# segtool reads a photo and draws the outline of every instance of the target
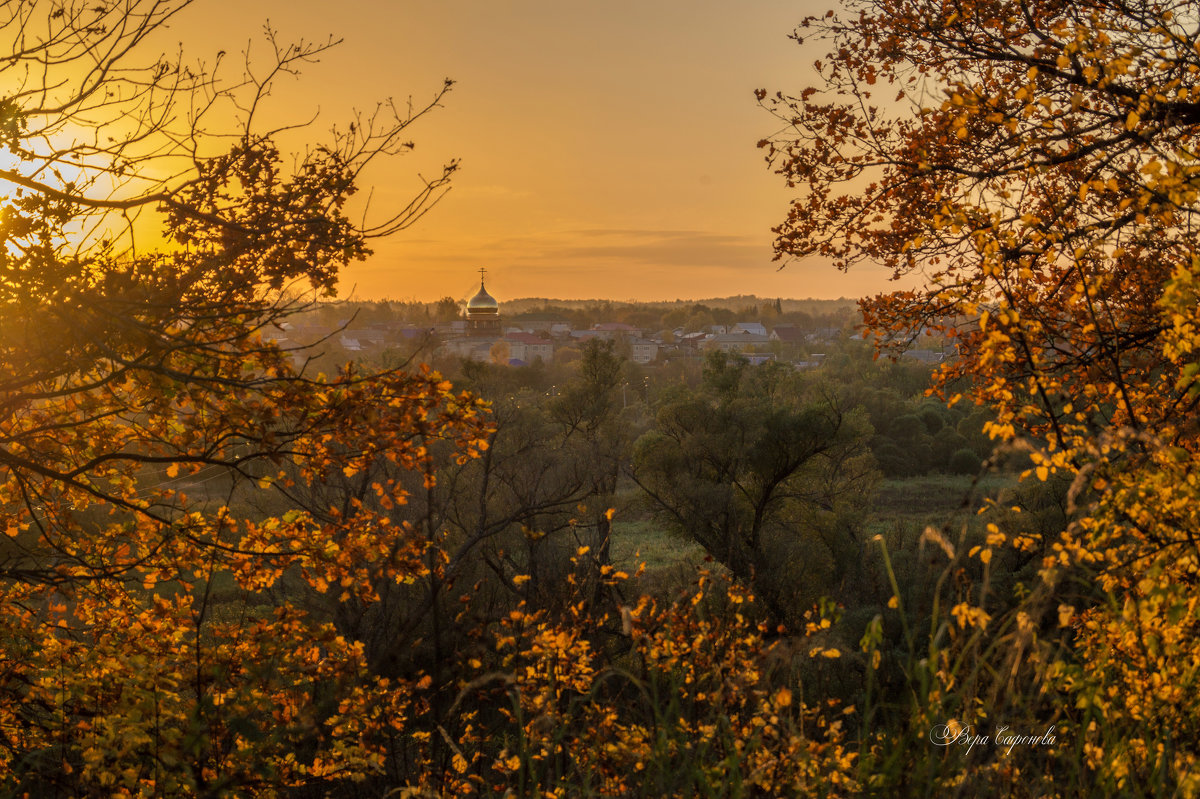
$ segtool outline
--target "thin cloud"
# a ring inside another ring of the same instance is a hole
[[[444,262],[455,262],[483,257],[532,267],[544,264],[560,268],[575,263],[605,261],[652,266],[730,266],[769,263],[772,257],[767,240],[756,240],[752,237],[683,230],[624,229],[618,230],[573,230],[497,239],[457,242],[426,240],[419,243],[421,249],[430,248],[420,257]]]

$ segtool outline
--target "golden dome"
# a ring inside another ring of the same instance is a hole
[[[492,296],[487,293],[482,280],[479,292],[467,302],[467,311],[469,315],[482,314],[498,314],[498,303]]]

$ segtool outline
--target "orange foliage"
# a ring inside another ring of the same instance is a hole
[[[1057,472],[1070,478],[1070,527],[1048,541],[1006,536],[1020,550],[1042,550],[1040,582],[1015,624],[1038,685],[1065,692],[1053,713],[1087,752],[1094,789],[1119,793],[1147,783],[1193,796],[1200,788],[1194,752],[1200,738],[1193,639],[1200,538],[1196,362],[1199,255],[1193,228],[1200,203],[1196,145],[1200,131],[1200,57],[1194,45],[1195,6],[1180,2],[1005,3],[872,0],[803,24],[833,46],[819,66],[826,83],[796,96],[759,97],[788,127],[762,145],[785,180],[805,191],[777,231],[780,256],[825,255],[844,269],[862,261],[882,263],[899,275],[922,275],[923,286],[876,297],[862,306],[884,349],[904,346],[924,326],[956,336],[958,356],[938,374],[938,388],[953,402],[967,397],[996,410],[990,432],[999,442],[1021,439],[1031,452],[1026,477],[1044,481]],[[1058,607],[1067,635],[1043,632],[1075,647],[1057,656],[1035,645],[1035,620]],[[961,625],[1004,630],[981,609],[964,602],[952,610]],[[994,544],[973,551],[986,565]],[[1018,674],[1007,661],[998,672]]]
[[[367,254],[369,237],[397,230],[419,217],[449,175],[426,183],[411,204],[377,226],[351,220],[346,205],[367,162],[400,149],[399,134],[425,111],[375,115],[287,163],[251,110],[270,92],[270,79],[323,52],[323,45],[275,46],[275,63],[230,84],[209,70],[158,56],[143,62],[138,48],[187,3],[6,3],[0,29],[16,46],[0,68],[13,90],[0,101],[0,145],[14,157],[0,175],[11,188],[0,199],[0,476],[0,707],[0,793],[38,795],[277,795],[291,785],[365,776],[381,769],[380,712],[391,691],[366,669],[362,644],[337,634],[327,606],[353,598],[369,604],[382,584],[411,580],[426,569],[424,538],[385,511],[408,500],[398,475],[411,472],[433,481],[431,447],[446,446],[466,460],[487,444],[486,408],[430,371],[315,376],[299,368],[304,356],[263,340],[290,316],[331,291],[340,267]],[[383,462],[396,469],[373,486],[379,502],[307,511],[254,504]],[[142,251],[132,219],[160,212],[169,252]],[[211,136],[207,115],[230,104],[242,110],[233,129]]]
[[[44,448],[33,469],[10,468],[2,490],[11,536],[1,606],[6,668],[0,685],[0,763],[17,785],[53,787],[76,795],[138,793],[274,792],[279,786],[379,772],[384,752],[375,737],[381,722],[377,705],[390,694],[366,668],[361,645],[298,604],[303,598],[296,579],[331,601],[372,601],[380,581],[409,581],[425,570],[424,541],[406,524],[360,504],[322,519],[301,511],[263,518],[187,498],[187,480],[147,479],[147,464],[219,464],[244,471],[260,461],[286,459],[287,468],[259,469],[259,483],[320,482],[332,471],[352,470],[380,458],[433,476],[428,444],[441,437],[470,457],[488,430],[479,402],[452,392],[435,373],[345,376],[331,381],[299,381],[265,348],[257,373],[272,370],[277,377],[257,380],[252,389],[197,395],[209,412],[189,412],[133,379],[94,398],[84,389],[61,406],[32,409],[7,425],[9,442],[55,421],[57,460]],[[406,494],[393,477],[375,485],[394,504],[404,504]],[[193,444],[200,439],[225,442],[198,454]],[[110,408],[109,413],[81,416],[78,406]],[[239,601],[217,600],[233,586],[242,588]],[[115,411],[137,405],[137,422]],[[79,468],[79,449],[87,446],[89,461]],[[276,448],[260,447],[267,436],[277,437]],[[258,450],[246,447],[258,435]]]
[[[783,669],[796,648],[808,650],[797,640],[775,636],[752,618],[761,613],[750,596],[736,586],[703,574],[695,591],[664,608],[645,596],[633,607],[621,608],[619,618],[585,616],[582,602],[560,621],[520,608],[509,613],[494,630],[495,660],[474,659],[456,691],[455,707],[470,708],[459,713],[450,756],[439,771],[437,762],[428,762],[422,783],[410,787],[436,790],[442,795],[622,795],[654,785],[664,796],[692,796],[713,786],[741,785],[748,790],[777,795],[850,795],[857,789],[853,758],[840,719],[851,717],[855,709],[805,701],[795,675]],[[822,646],[812,657],[829,658]]]

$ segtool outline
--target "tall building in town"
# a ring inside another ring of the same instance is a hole
[[[467,335],[473,338],[496,337],[501,334],[501,321],[498,302],[486,291],[484,279],[487,270],[480,268],[481,282],[479,292],[467,302]]]

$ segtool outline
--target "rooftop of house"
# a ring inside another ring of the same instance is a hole
[[[710,340],[719,343],[738,342],[745,343],[764,343],[768,341],[768,335],[753,333],[746,331],[740,332],[714,334]]]
[[[528,345],[550,345],[551,342],[541,337],[534,334],[521,331],[522,332],[510,332],[504,337],[511,341],[519,342]]]
[[[806,332],[802,329],[791,326],[780,326],[773,329],[772,335],[776,340],[789,343],[806,341],[807,336]]]

